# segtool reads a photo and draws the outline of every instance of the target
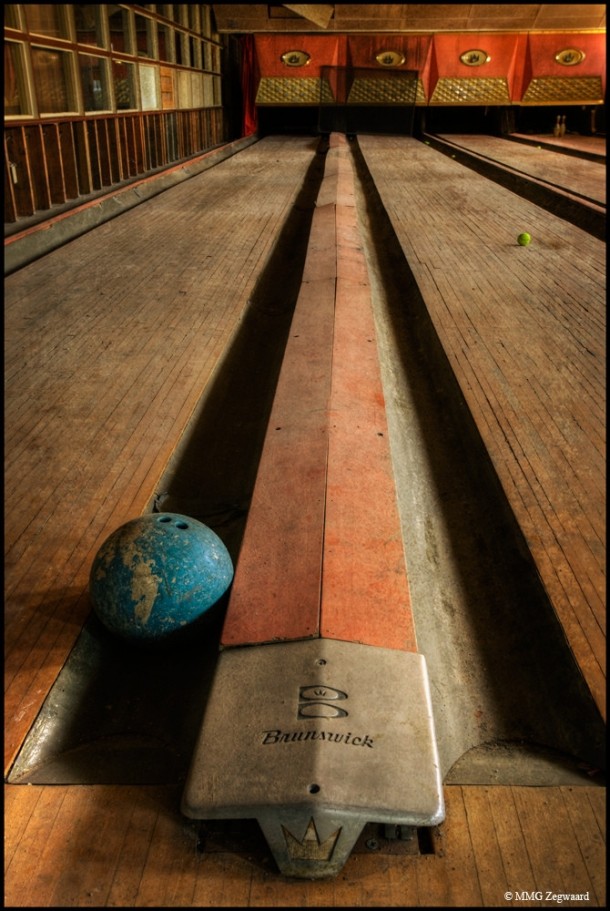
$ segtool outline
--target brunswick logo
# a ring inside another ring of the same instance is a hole
[[[283,826],[282,827],[288,853],[292,859],[298,859],[320,861],[329,861],[342,828],[337,829],[329,838],[321,842],[312,816],[302,841],[299,840]]]
[[[339,718],[348,716],[348,711],[335,703],[348,699],[347,693],[332,687],[319,684],[299,687],[297,719],[320,718]]]

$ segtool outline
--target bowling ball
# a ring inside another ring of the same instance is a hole
[[[524,246],[529,245],[531,241],[531,237],[529,233],[523,233],[519,234],[518,239],[517,237],[518,244]]]
[[[153,513],[131,520],[114,531],[101,546],[95,557],[90,571],[89,590],[94,611],[105,627],[114,634],[135,644],[156,645],[175,639],[177,634],[192,627],[220,600],[231,584],[234,570],[230,555],[221,539],[207,526],[192,518],[172,513]]]

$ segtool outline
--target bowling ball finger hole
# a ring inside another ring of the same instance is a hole
[[[314,783],[314,784],[309,785],[308,791],[312,794],[316,794],[320,792],[320,787],[319,785]]]
[[[175,521],[175,526],[180,529],[189,529],[189,524],[181,520]],[[159,517],[158,521],[159,523],[168,524],[172,522],[172,517],[167,515]]]

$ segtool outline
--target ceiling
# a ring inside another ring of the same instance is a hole
[[[525,32],[606,30],[606,4],[405,4],[354,4],[348,3],[326,4],[213,4],[217,30],[221,33],[344,33],[485,32]]]

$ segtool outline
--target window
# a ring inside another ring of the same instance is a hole
[[[136,47],[137,55],[143,57],[152,58],[154,55],[154,42],[153,38],[154,22],[149,18],[135,13],[135,25]]]
[[[159,25],[158,30],[159,59],[163,61],[171,61],[172,59],[171,53],[172,47],[172,30],[169,26]]]
[[[104,58],[79,53],[79,67],[85,112],[107,111],[111,109],[107,63]]]
[[[204,93],[203,98],[203,103],[205,107],[213,107],[215,102],[214,97],[214,92],[213,77],[209,75],[205,75],[203,78],[203,89]]]
[[[175,63],[182,65],[188,65],[188,61],[184,58],[186,57],[184,44],[185,34],[179,31],[175,31]]]
[[[211,23],[210,8],[207,4],[202,11],[203,15],[202,28],[202,34],[207,37],[212,37],[212,28]]]
[[[160,97],[160,90],[157,67],[143,64],[140,64],[139,69],[141,97],[141,104],[142,110],[155,110],[161,108]]]
[[[137,101],[135,77],[135,65],[128,62],[112,60],[113,76],[113,82],[116,105],[117,110],[128,110],[137,108]]]
[[[132,43],[129,25],[129,11],[115,5],[108,5],[108,18],[110,33],[111,50],[118,52],[133,53]]]
[[[25,13],[28,30],[34,33],[50,37],[68,39],[70,35],[65,5],[56,4],[21,4]]]
[[[190,53],[190,58],[191,64],[194,68],[201,69],[201,41],[193,37],[189,37]]]
[[[76,33],[76,40],[78,43],[100,47],[104,47],[104,43],[101,12],[102,6],[95,4],[85,4],[81,5],[73,5],[74,18]]]
[[[27,87],[27,82],[25,69],[24,46],[13,42],[5,42],[4,55],[4,108],[5,116],[31,115],[32,112],[30,98]]]
[[[5,26],[9,28],[21,29],[21,26],[19,10],[19,6],[11,4],[4,4],[4,14]]]
[[[200,73],[193,72],[191,74],[191,103],[193,108],[199,108],[204,106],[203,77]]]
[[[39,114],[77,112],[72,66],[73,62],[73,53],[47,48],[41,48],[32,46],[31,51],[32,66]]]
[[[188,4],[189,20],[188,24],[191,30],[199,33],[201,25],[200,20],[200,8],[198,4]]]
[[[191,74],[183,70],[177,72],[178,103],[178,107],[182,109],[192,108],[191,80],[190,77]]]

